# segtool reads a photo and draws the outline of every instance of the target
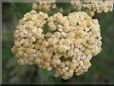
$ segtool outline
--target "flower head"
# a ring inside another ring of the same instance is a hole
[[[20,21],[14,34],[15,40],[14,47],[13,45],[12,51],[15,55],[19,63],[24,64],[36,64],[40,67],[44,68],[50,71],[50,70],[55,72],[55,77],[59,76],[63,78],[63,79],[67,79],[71,78],[74,74],[79,75],[80,75],[87,71],[88,69],[91,65],[90,61],[93,55],[94,56],[101,52],[101,47],[102,41],[101,43],[100,27],[98,22],[97,19],[92,19],[87,13],[83,12],[78,12],[70,13],[66,16],[64,16],[60,13],[57,13],[52,16],[48,16],[46,13],[40,12],[37,13],[36,11],[32,10],[23,17]],[[46,25],[48,28],[48,32],[44,33],[45,30],[47,30]]]

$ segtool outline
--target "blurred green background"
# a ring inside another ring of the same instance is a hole
[[[2,3],[2,27],[3,25],[2,31],[3,35],[2,33],[2,67],[3,73],[2,71],[3,76],[2,79],[2,83],[9,84],[114,84],[114,11],[106,14],[96,14],[95,17],[99,19],[99,22],[101,26],[101,31],[103,39],[102,52],[98,55],[94,57],[93,57],[91,61],[92,65],[89,69],[89,71],[84,74],[80,76],[74,76],[74,77],[70,79],[65,81],[60,78],[56,78],[54,77],[52,72],[49,72],[43,69],[39,69],[36,65],[21,65],[17,63],[15,58],[13,54],[11,53],[11,49],[13,45],[14,42],[13,33],[15,30],[16,25],[18,24],[18,20],[23,17],[23,15],[31,10],[32,3]],[[57,11],[61,11],[59,8],[63,6],[64,9],[63,14],[66,15],[71,9],[72,8],[68,5],[70,4],[61,3],[63,4],[58,4],[58,9],[56,9]],[[50,14],[56,12],[56,11],[52,10]]]

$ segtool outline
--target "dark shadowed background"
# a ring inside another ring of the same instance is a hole
[[[36,65],[21,65],[16,62],[16,58],[14,56],[11,52],[11,48],[12,48],[14,42],[13,33],[15,30],[18,23],[18,20],[23,17],[23,15],[31,10],[32,3],[2,3],[2,27],[3,25],[2,31],[3,35],[2,33],[2,67],[3,73],[2,71],[3,76],[2,79],[2,83],[9,84],[114,84],[114,11],[106,14],[105,13],[101,14],[96,14],[95,17],[99,19],[99,22],[101,26],[101,32],[103,39],[102,52],[98,55],[94,57],[93,57],[91,61],[92,65],[89,69],[89,71],[84,74],[80,76],[75,76],[70,79],[66,81],[61,79],[62,78],[55,78],[52,73],[53,72],[48,72],[48,71],[43,69],[39,69]],[[71,7],[70,8],[69,4],[62,3],[61,5],[59,2],[58,6],[60,7],[64,7],[64,9],[63,14],[65,15],[69,12]],[[52,11],[53,14],[56,11]],[[58,10],[59,12],[59,7]]]

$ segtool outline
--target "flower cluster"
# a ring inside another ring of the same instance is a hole
[[[80,0],[72,0],[71,3],[73,7],[74,8],[78,10],[86,10],[86,11],[90,16],[94,16],[95,13],[100,13],[105,12],[105,13],[109,12],[113,10],[113,5],[112,0],[99,0],[101,1],[95,0],[82,0],[84,1]]]
[[[32,8],[35,10],[45,11],[45,12],[49,11],[54,8],[56,7],[55,0],[47,0],[49,1],[41,0],[37,0],[34,4],[33,2]]]
[[[77,12],[69,13],[66,17],[65,15],[64,17],[62,13],[56,13],[52,16],[48,16],[46,13],[40,12],[36,12],[34,9],[26,14],[25,15],[19,22],[17,29],[14,34],[15,42],[12,51],[20,64],[36,64],[40,67],[54,72],[56,77],[61,77],[66,80],[67,79],[71,78],[74,74],[79,75],[80,75],[87,71],[88,69],[91,65],[90,61],[93,55],[94,56],[101,52],[101,44],[102,46],[100,31],[100,26],[97,19],[92,19],[87,13],[83,12]]]

